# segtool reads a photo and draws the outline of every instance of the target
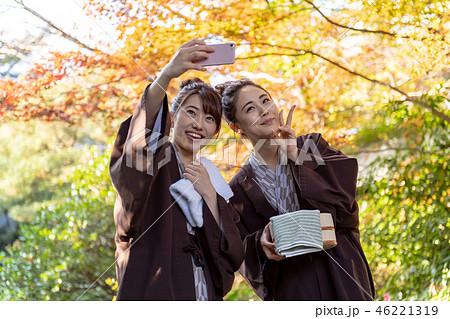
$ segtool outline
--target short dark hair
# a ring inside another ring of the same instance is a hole
[[[261,86],[246,78],[241,79],[233,81],[228,81],[221,84],[216,85],[214,88],[218,90],[222,97],[222,104],[223,112],[225,120],[229,123],[236,123],[236,116],[235,118],[236,110],[236,102],[238,98],[239,91],[243,88],[247,86],[253,86],[263,90],[271,97],[271,95]]]
[[[204,82],[198,78],[193,78],[184,81],[181,83],[180,88],[181,89],[175,98],[172,104],[172,108],[171,113],[174,114],[176,113],[180,106],[186,99],[192,95],[197,94],[201,97],[204,112],[212,115],[216,123],[217,127],[215,133],[217,134],[219,131],[221,126],[222,110],[221,97],[219,93],[210,85]]]

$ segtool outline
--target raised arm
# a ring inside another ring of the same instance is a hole
[[[153,126],[156,117],[161,106],[167,90],[172,79],[176,78],[189,70],[195,70],[204,71],[207,69],[195,62],[201,61],[208,58],[208,54],[214,51],[214,47],[207,46],[203,40],[194,39],[180,46],[180,47],[169,63],[163,68],[158,76],[146,91],[146,105],[147,123],[151,126]]]
[[[115,208],[115,221],[119,236],[130,237],[136,236],[137,226],[142,216],[141,212],[159,169],[159,165],[152,165],[161,162],[165,155],[165,149],[168,143],[159,143],[163,138],[168,137],[170,130],[170,119],[166,95],[166,91],[172,79],[177,77],[191,69],[204,70],[201,66],[193,63],[207,58],[207,52],[211,52],[212,48],[206,46],[202,40],[192,40],[181,46],[170,62],[165,66],[158,77],[146,90],[139,104],[131,117],[120,126],[111,156],[110,171],[112,181],[117,194]],[[163,107],[160,126],[157,130],[155,123],[159,110]],[[156,134],[157,140],[153,140],[153,131],[158,131],[161,135]],[[151,145],[157,148],[149,147],[148,143],[154,143]]]

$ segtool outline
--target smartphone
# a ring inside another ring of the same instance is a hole
[[[209,58],[207,59],[196,63],[203,66],[209,66],[220,65],[233,64],[235,61],[235,43],[223,43],[219,44],[215,44],[207,45],[215,48],[215,52],[209,53],[208,52]]]

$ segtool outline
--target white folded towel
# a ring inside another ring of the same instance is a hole
[[[192,183],[187,179],[183,178],[178,181],[170,186],[169,189],[171,194],[174,199],[178,204],[183,212],[187,220],[192,227],[202,227],[203,223],[202,210],[202,205],[203,201],[202,198],[195,189]]]
[[[187,179],[183,178],[170,186],[169,190],[172,196],[177,202],[184,214],[187,220],[192,227],[203,227],[203,217],[202,212],[203,202],[202,198],[195,189],[193,184]],[[208,172],[211,182],[216,192],[228,202],[230,198],[234,195],[231,189],[215,165],[211,161],[204,157],[200,157],[200,161],[205,167]]]
[[[204,157],[201,157],[200,160],[201,162],[205,167],[208,172],[212,184],[217,193],[227,201],[225,202],[229,202],[229,199],[234,196],[233,192],[226,181],[221,174],[218,168],[211,161]]]

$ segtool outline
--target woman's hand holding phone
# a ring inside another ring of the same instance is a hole
[[[152,126],[171,81],[173,79],[178,77],[190,69],[202,71],[207,69],[193,62],[200,60],[202,61],[208,58],[208,53],[214,52],[214,48],[207,46],[205,42],[198,39],[194,39],[180,46],[180,47],[169,63],[162,69],[160,74],[153,82],[147,91],[146,100],[146,114],[149,125]]]
[[[163,68],[161,72],[160,77],[165,77],[169,79],[177,78],[178,77],[187,71],[190,70],[206,71],[206,68],[195,62],[197,62],[205,60],[209,57],[208,53],[212,53],[216,50],[212,47],[208,46],[203,40],[194,39],[190,41],[180,46],[180,47],[169,63]]]

